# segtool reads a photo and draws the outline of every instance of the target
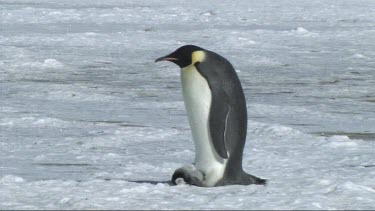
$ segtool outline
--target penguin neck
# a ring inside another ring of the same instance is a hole
[[[206,55],[205,51],[201,50],[197,51],[194,51],[192,54],[192,64],[190,65],[194,65],[195,63],[204,61],[206,57]]]

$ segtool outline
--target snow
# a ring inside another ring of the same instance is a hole
[[[326,1],[322,0],[240,1],[153,1],[81,0],[2,0],[0,4],[1,20],[0,25],[0,209],[375,209],[375,68],[375,2],[370,0]],[[248,139],[244,150],[243,166],[247,172],[269,180],[267,186],[232,186],[204,188],[185,185],[171,187],[168,183],[174,170],[194,160],[194,148],[183,104],[178,66],[167,63],[154,63],[155,59],[185,44],[195,44],[219,53],[232,62],[242,82],[248,104]]]

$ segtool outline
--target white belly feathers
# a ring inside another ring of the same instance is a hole
[[[206,177],[204,183],[208,186],[212,186],[219,180],[222,178],[225,168],[227,160],[220,157],[216,152],[211,141],[209,126],[209,117],[212,98],[210,89],[207,81],[197,70],[194,65],[191,65],[181,70],[181,78],[184,101],[191,129],[195,147],[195,167],[205,173]]]

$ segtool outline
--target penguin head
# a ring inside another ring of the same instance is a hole
[[[186,45],[179,48],[175,51],[168,55],[159,58],[154,62],[165,61],[169,61],[174,63],[180,67],[181,68],[187,67],[188,66],[192,64],[194,60],[193,59],[193,53],[199,51],[203,51],[204,49],[194,45]]]

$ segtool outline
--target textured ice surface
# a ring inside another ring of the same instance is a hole
[[[0,107],[0,209],[375,209],[375,2],[370,0],[326,1],[321,0],[307,1],[286,0],[278,1],[138,1],[8,0],[0,0]],[[269,180],[268,186],[231,186],[211,188],[202,188],[183,185],[171,187],[167,183],[176,168],[194,161],[194,149],[182,99],[178,67],[168,63],[154,63],[155,59],[172,51],[184,44],[195,44],[219,53],[229,59],[235,67],[242,82],[247,99],[249,118],[248,141],[245,147],[243,165],[247,172]]]

